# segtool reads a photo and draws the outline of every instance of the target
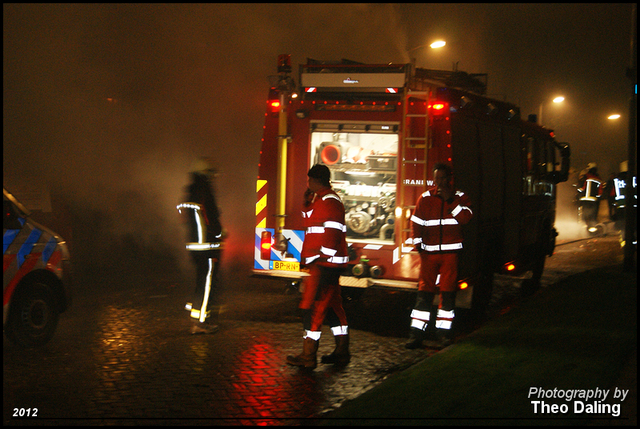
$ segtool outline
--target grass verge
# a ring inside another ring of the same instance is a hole
[[[323,425],[424,424],[580,424],[585,424],[586,419],[608,417],[612,415],[575,413],[575,400],[529,397],[530,388],[553,390],[599,389],[609,391],[610,400],[620,371],[637,345],[637,273],[622,273],[618,266],[597,269],[569,277],[541,291],[454,345],[398,374],[353,400],[347,402],[319,423]],[[533,400],[568,407],[568,413],[534,413]],[[592,399],[582,404],[594,404]]]

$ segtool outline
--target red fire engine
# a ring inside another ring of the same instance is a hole
[[[305,275],[300,266],[300,251],[305,237],[301,212],[308,168],[318,163],[328,166],[332,174],[332,187],[341,197],[345,207],[351,266],[340,279],[343,287],[364,288],[417,289],[419,258],[411,243],[410,217],[419,196],[431,183],[431,169],[436,162],[449,162],[454,168],[455,186],[469,195],[473,203],[474,218],[464,229],[465,247],[460,256],[460,274],[456,305],[462,308],[482,307],[489,302],[494,273],[506,271],[517,274],[534,272],[523,288],[535,288],[539,283],[546,256],[552,254],[555,244],[555,203],[557,183],[567,180],[569,165],[569,145],[556,142],[551,130],[521,119],[518,106],[486,97],[485,76],[415,68],[410,64],[363,64],[351,61],[329,62],[310,60],[299,67],[298,86],[293,82],[289,55],[279,56],[278,75],[272,77],[272,85],[267,103],[257,186],[254,273],[298,280]]]

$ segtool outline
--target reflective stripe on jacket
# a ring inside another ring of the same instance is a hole
[[[307,207],[303,209],[302,215],[305,220],[306,232],[301,254],[304,263],[309,264],[315,261],[321,265],[337,267],[346,265],[349,260],[347,251],[346,236],[345,209],[340,198],[331,188],[324,188],[316,194],[312,203]]]
[[[187,202],[178,205],[177,208],[180,213],[187,211],[188,215],[187,215],[190,226],[190,235],[191,241],[186,243],[186,248],[191,251],[205,251],[219,249],[221,248],[221,234],[214,236],[215,240],[208,241],[207,237],[209,232],[208,229],[208,221],[202,210],[202,205],[191,202]]]
[[[598,176],[588,173],[585,178],[585,183],[577,190],[580,194],[580,201],[597,201],[597,199],[601,197],[602,193],[602,181]]]
[[[411,218],[412,223],[413,243],[417,248],[428,252],[446,252],[457,251],[463,248],[463,240],[461,226],[469,222],[473,215],[470,205],[470,198],[461,191],[456,191],[451,202],[447,202],[440,196],[435,193],[435,188],[422,194],[418,200],[413,214]]]

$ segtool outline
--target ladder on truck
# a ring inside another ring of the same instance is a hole
[[[429,142],[429,91],[413,91],[406,87],[404,91],[401,140],[401,158],[399,188],[399,197],[396,205],[402,209],[401,213],[396,212],[396,219],[400,226],[400,236],[396,243],[399,250],[398,258],[414,250],[412,241],[411,222],[410,218],[415,208],[418,196],[424,191],[428,175],[427,168],[427,153]]]

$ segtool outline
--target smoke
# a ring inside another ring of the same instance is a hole
[[[540,92],[569,83],[577,90],[566,98],[573,103],[571,120],[556,115],[556,133],[574,149],[576,169],[593,160],[614,167],[625,158],[617,148],[624,143],[624,132],[599,127],[592,131],[593,99],[604,103],[605,97],[575,94],[606,87],[608,104],[619,91],[617,75],[629,63],[610,57],[628,47],[626,6],[597,5],[563,6],[412,4],[239,4],[3,4],[3,180],[6,184],[35,176],[62,199],[72,213],[74,251],[82,266],[102,257],[116,267],[124,248],[136,248],[133,259],[176,260],[175,276],[189,275],[190,265],[183,246],[185,232],[174,208],[183,197],[188,168],[198,155],[216,158],[221,174],[215,186],[225,228],[229,231],[226,262],[234,272],[248,272],[252,264],[255,185],[269,75],[276,74],[276,57],[284,53],[291,54],[294,67],[309,58],[335,60],[343,58],[370,63],[407,62],[414,56],[418,66],[448,69],[457,61],[461,70],[489,74],[489,92],[509,95],[509,101],[528,103],[522,114],[538,110]],[[599,26],[588,34],[616,42],[599,54],[591,42],[587,53],[575,39],[584,40],[583,26],[589,28]],[[408,50],[429,43],[438,36],[447,40],[447,51]],[[617,64],[599,73],[593,64]],[[591,9],[597,15],[607,14],[608,20],[591,18]],[[562,69],[547,66],[562,58]],[[560,231],[561,236],[569,231],[570,219]],[[557,46],[570,47],[569,52],[557,52]],[[557,25],[570,16],[572,25]],[[560,220],[572,207],[558,211]],[[584,75],[589,83],[574,80]],[[604,157],[617,157],[609,163]]]
[[[3,180],[8,187],[30,177],[50,188],[62,205],[53,208],[69,211],[70,239],[79,271],[140,270],[143,264],[171,266],[161,272],[172,279],[193,275],[184,247],[186,232],[175,207],[183,199],[190,164],[200,155],[214,158],[221,173],[215,185],[224,227],[229,231],[225,258],[230,271],[247,273],[252,267],[255,187],[268,82],[267,76],[276,73],[276,55],[290,52],[294,62],[305,62],[307,57],[326,59],[349,58],[365,62],[399,61],[406,44],[394,5],[237,4],[151,5],[110,4],[92,5],[28,5],[4,4],[4,117]]]

